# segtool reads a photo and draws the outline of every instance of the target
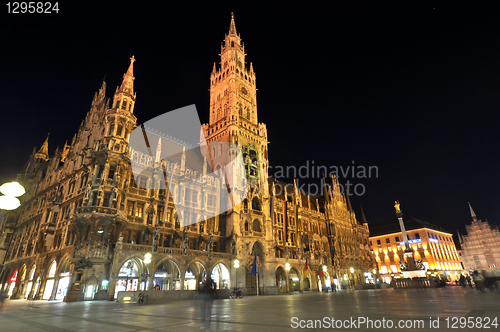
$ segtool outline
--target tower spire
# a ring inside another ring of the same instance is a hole
[[[122,83],[119,89],[118,88],[118,92],[125,92],[131,94],[129,95],[134,95],[133,84],[133,82],[135,78],[133,75],[133,63],[136,61],[134,56],[133,55],[130,59],[130,64],[128,69],[126,73],[124,74]]]
[[[234,20],[234,15],[235,14],[231,13],[231,19],[229,32],[230,36],[231,34],[235,34],[235,35],[237,34]]]
[[[353,212],[353,211],[350,200],[349,195],[346,191],[345,195],[347,203],[348,211]]]
[[[477,217],[474,211],[471,206],[470,202],[468,202],[471,214],[472,219],[473,217],[473,222],[477,222]]]
[[[48,133],[46,140],[45,140],[40,149],[35,155],[36,158],[41,158],[47,161],[49,159],[48,146],[48,140],[50,133]]]
[[[361,205],[362,218],[362,222],[363,224],[368,223],[366,217],[364,213],[364,211]]]

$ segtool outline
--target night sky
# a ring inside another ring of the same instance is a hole
[[[378,166],[378,177],[364,178],[341,177],[341,181],[364,185],[365,194],[351,196],[351,201],[360,221],[361,204],[370,223],[394,218],[394,201],[399,200],[404,213],[436,224],[453,233],[471,221],[467,203],[471,202],[479,218],[495,223],[500,222],[499,170],[500,48],[500,12],[493,4],[441,5],[437,2],[402,6],[367,6],[363,3],[332,7],[320,6],[303,8],[290,3],[282,8],[224,5],[215,2],[207,8],[166,6],[156,8],[152,3],[119,1],[114,4],[59,4],[60,14],[7,14],[5,5],[0,20],[0,109],[2,113],[0,183],[12,180],[26,162],[35,145],[38,150],[50,131],[49,154],[72,138],[89,109],[93,97],[105,75],[110,98],[128,67],[130,56],[135,55],[134,71],[137,102],[134,112],[140,123],[171,110],[196,103],[202,123],[208,122],[210,74],[214,63],[219,61],[220,45],[229,28],[231,12],[235,15],[236,27],[245,44],[247,63],[253,62],[258,90],[257,99],[259,121],[268,125],[270,166],[303,166],[308,162],[317,166]],[[319,183],[318,175],[311,179],[300,179],[299,183]]]

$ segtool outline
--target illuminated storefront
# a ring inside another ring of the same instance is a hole
[[[47,275],[47,279],[42,299],[45,300],[49,300],[51,296],[55,281],[55,277],[57,266],[57,265],[56,261],[53,261],[50,266],[49,271]]]
[[[33,287],[34,278],[36,269],[36,265],[34,263],[28,274],[28,279],[25,296],[28,300],[30,294]],[[35,286],[35,289],[33,290],[33,294],[36,294],[39,284],[39,278],[38,281]]]
[[[184,279],[184,290],[196,290],[197,288],[196,284],[197,284],[196,278],[193,269],[190,267],[189,267],[185,274]]]
[[[135,291],[139,290],[139,282],[140,274],[138,264],[133,260],[128,260],[120,269],[116,286],[115,291],[115,299],[119,291]]]
[[[58,283],[57,290],[55,297],[56,300],[63,300],[67,293],[68,288],[70,279],[70,275],[69,271],[70,267],[70,263],[68,259],[60,269],[61,271],[59,275],[59,279]]]
[[[213,268],[212,273],[212,278],[215,283],[216,287],[216,289],[228,289],[230,288],[229,279],[230,279],[229,272],[225,265],[224,265],[220,263]]]
[[[12,294],[13,293],[17,278],[18,272],[18,270],[15,270],[11,276],[9,280],[8,288],[7,290],[8,296],[9,298]]]

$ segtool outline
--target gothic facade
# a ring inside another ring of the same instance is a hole
[[[471,216],[473,220],[471,224],[466,226],[467,234],[462,236],[458,233],[461,249],[461,253],[460,258],[465,270],[481,270],[491,268],[497,268],[500,263],[500,233],[499,228],[489,224],[488,221],[482,221],[478,219],[470,204],[469,205]]]
[[[333,190],[325,190],[322,197],[313,197],[297,190],[296,185],[287,185],[269,178],[267,125],[258,122],[256,76],[252,64],[246,66],[244,45],[231,17],[230,29],[221,47],[221,66],[214,65],[210,78],[210,121],[201,127],[208,144],[227,142],[238,144],[243,155],[244,173],[240,180],[247,185],[248,191],[242,202],[215,217],[205,219],[197,211],[218,209],[221,186],[220,169],[213,159],[204,161],[202,177],[191,168],[184,149],[178,166],[159,160],[164,144],[180,145],[176,138],[157,132],[156,156],[148,155],[129,146],[130,135],[138,126],[134,111],[136,96],[134,89],[134,56],[120,86],[111,98],[107,98],[105,82],[94,96],[91,108],[71,142],[49,156],[48,137],[38,151],[34,150],[18,179],[27,190],[21,207],[4,218],[4,234],[0,242],[6,249],[0,284],[14,298],[40,299],[74,301],[96,299],[115,299],[120,291],[157,290],[196,290],[199,283],[210,271],[219,289],[238,287],[248,294],[256,294],[258,284],[260,294],[274,294],[291,290],[316,290],[347,281],[357,284],[364,282],[364,273],[373,269],[366,254],[368,228],[358,224],[348,198],[339,191],[338,179],[331,178]],[[203,192],[179,186],[182,180],[202,181]],[[185,207],[189,207],[198,222],[186,223]],[[157,189],[150,184],[167,180],[167,188]],[[132,172],[131,162],[143,168],[144,172]],[[207,162],[212,164],[215,174],[206,174]],[[250,274],[255,256],[258,275]],[[310,272],[307,278],[303,276],[306,261]],[[235,259],[240,260],[240,268],[233,267]],[[145,132],[152,133],[151,129],[142,127]]]

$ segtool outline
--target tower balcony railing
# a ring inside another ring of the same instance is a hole
[[[126,243],[121,243],[121,250],[126,250],[140,252],[151,252],[153,246],[149,245],[134,244]],[[158,247],[158,253],[161,254],[182,255],[182,248],[162,247]],[[186,252],[186,256],[208,257],[209,252],[205,251],[188,249]],[[212,252],[212,258],[230,259],[231,254],[227,253],[217,252]]]
[[[118,210],[113,208],[98,206],[83,206],[76,209],[76,213],[97,213],[101,214],[114,215],[118,214]]]

